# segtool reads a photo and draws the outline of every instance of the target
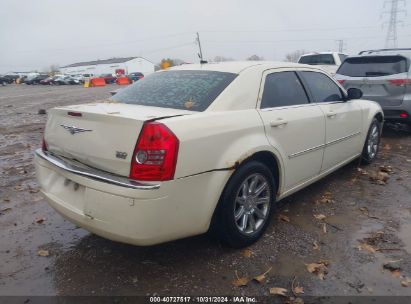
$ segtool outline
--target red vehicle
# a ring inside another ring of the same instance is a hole
[[[111,74],[104,74],[100,76],[102,79],[103,77],[107,85],[108,84],[112,84],[116,82],[117,78]]]

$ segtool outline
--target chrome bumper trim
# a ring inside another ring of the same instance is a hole
[[[49,152],[43,151],[40,149],[35,150],[35,155],[47,161],[57,167],[63,170],[82,176],[90,178],[95,180],[122,187],[140,190],[152,190],[160,188],[160,184],[154,184],[144,183],[116,175],[108,173],[107,172],[82,165],[76,164],[72,161],[56,156]]]

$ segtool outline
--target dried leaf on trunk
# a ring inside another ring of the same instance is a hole
[[[38,256],[44,257],[48,257],[50,254],[48,250],[39,250],[37,254],[38,254]]]
[[[284,288],[274,287],[272,288],[270,288],[269,291],[271,295],[277,295],[286,297],[288,292],[288,290]]]
[[[279,219],[280,220],[284,222],[290,223],[290,220],[288,216],[281,214],[280,213],[278,217]]]
[[[9,208],[5,208],[1,210],[0,211],[2,213],[7,212],[12,210],[12,208],[8,207]]]
[[[320,247],[316,241],[314,241],[313,246],[313,250],[320,250]]]

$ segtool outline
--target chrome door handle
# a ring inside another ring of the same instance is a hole
[[[336,113],[332,111],[331,111],[327,113],[327,117],[330,118],[335,118],[337,114],[338,113]]]
[[[277,127],[284,126],[288,124],[288,121],[285,120],[280,118],[281,119],[275,120],[277,121],[272,121],[270,124],[271,127]]]

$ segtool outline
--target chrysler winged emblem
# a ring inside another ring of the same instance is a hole
[[[68,131],[71,135],[74,135],[78,133],[89,132],[93,131],[92,130],[80,128],[74,126],[62,125],[64,124],[60,125],[62,127]]]

